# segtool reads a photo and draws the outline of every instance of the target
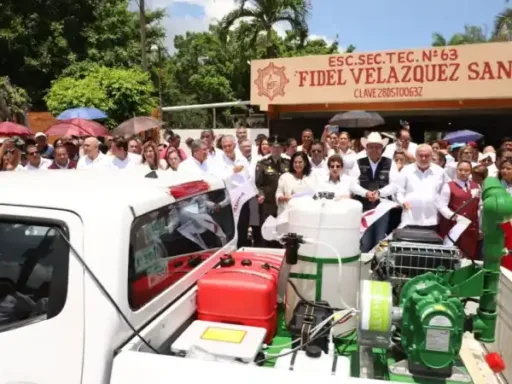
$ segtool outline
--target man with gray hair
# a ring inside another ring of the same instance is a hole
[[[240,152],[236,150],[236,143],[235,138],[231,135],[227,135],[222,138],[221,143],[223,152],[218,158],[216,170],[218,170],[218,175],[226,181],[227,188],[232,190],[248,182],[254,184],[254,176],[251,176],[250,167],[248,160]],[[238,247],[249,246],[248,233],[250,214],[249,201],[246,201],[241,208],[237,226],[238,232]]]
[[[194,174],[199,175],[214,174],[214,168],[211,163],[207,161],[208,153],[208,149],[206,144],[201,140],[193,140],[190,144],[190,148],[192,156],[188,158],[181,163],[179,167],[178,172],[186,174]]]
[[[418,227],[426,229],[437,229],[438,219],[438,210],[436,204],[438,196],[441,191],[443,184],[447,181],[444,169],[432,162],[433,151],[431,146],[427,144],[422,144],[417,147],[415,156],[416,162],[405,166],[397,177],[397,181],[398,191],[396,197],[398,203],[402,205],[403,209],[401,226]]]

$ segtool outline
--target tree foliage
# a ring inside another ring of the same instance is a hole
[[[175,38],[173,54],[149,55],[149,75],[135,68],[141,65],[140,29],[138,13],[129,11],[129,0],[3,0],[0,15],[0,69],[16,85],[26,89],[36,109],[48,109],[55,115],[70,107],[93,106],[105,110],[112,118],[111,125],[137,114],[145,114],[158,105],[156,101],[157,93],[151,84],[161,85],[163,105],[203,104],[237,100],[248,100],[250,95],[250,60],[272,57],[290,57],[338,53],[338,42],[309,37],[307,21],[311,8],[310,0],[236,0],[239,6],[220,22],[212,25],[205,32],[184,34]],[[171,126],[206,127],[212,124],[211,110],[191,110],[165,115]],[[159,22],[165,16],[161,10],[147,12],[147,53],[153,44],[159,45],[165,34]],[[231,125],[233,114],[246,114],[245,108],[217,109],[218,125]],[[275,30],[285,24],[290,30],[282,37]]]
[[[469,25],[464,26],[464,32],[455,34],[448,39],[439,33],[433,33],[433,39],[432,46],[464,45],[469,44],[482,43],[489,42],[490,40],[485,31],[483,27],[479,26]]]
[[[137,14],[128,10],[129,0],[47,0],[41,1],[19,0],[4,0],[1,7],[0,19],[0,66],[2,73],[10,77],[13,83],[26,89],[33,100],[36,108],[44,107],[41,101],[51,82],[59,76],[65,68],[77,62],[88,60],[110,66],[131,66],[140,62],[140,51],[139,24]],[[152,43],[151,39],[160,39],[163,35],[163,31],[156,22],[163,16],[162,11],[148,15],[148,45]]]
[[[104,111],[109,117],[109,125],[113,126],[136,115],[149,115],[158,104],[154,96],[155,92],[149,74],[136,67],[127,69],[123,68],[110,68],[98,66],[92,66],[88,72],[82,68],[82,71],[74,76],[62,77],[54,82],[46,98],[48,108],[52,114],[57,115],[69,108],[85,106],[98,108]]]
[[[500,41],[512,41],[512,8],[506,8],[504,11],[497,15],[494,26],[493,35],[493,39]]]
[[[274,43],[273,35],[274,29],[278,23],[287,23],[301,44],[305,42],[308,36],[308,26],[307,21],[311,8],[311,4],[309,0],[236,0],[238,7],[223,18],[221,25],[221,29],[224,38],[236,22],[243,20],[247,22],[251,33],[251,37],[250,41],[255,44],[261,34],[263,34],[265,39],[264,44],[267,58],[273,57],[277,57],[278,52]]]
[[[13,121],[24,122],[24,114],[27,110],[29,106],[29,99],[26,91],[21,88],[12,85],[8,77],[0,77],[0,121]]]
[[[253,23],[242,21],[237,26],[226,31],[224,24],[211,25],[208,31],[195,33],[191,32],[176,37],[174,43],[176,51],[167,61],[162,82],[164,105],[204,104],[237,100],[250,100],[250,60],[267,58],[269,41],[275,54],[279,57],[292,57],[312,55],[323,55],[339,53],[338,41],[328,42],[321,38],[308,38],[304,40],[292,30],[287,31],[283,38],[272,29],[269,34],[258,34],[254,41]],[[196,110],[189,111],[166,113],[165,117],[172,127],[195,126],[212,126],[212,111]],[[245,109],[237,110],[226,109],[217,111],[217,124],[230,126],[232,122],[232,112],[244,113]],[[351,45],[350,50],[355,49]]]

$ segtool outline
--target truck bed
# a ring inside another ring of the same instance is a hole
[[[238,384],[242,375],[245,379],[262,381],[269,380],[275,382],[292,378],[298,381],[315,379],[295,372],[272,369],[274,361],[270,360],[265,363],[265,367],[260,367],[241,364],[230,364],[189,359],[171,356],[170,346],[195,318],[196,308],[197,289],[195,286],[140,333],[154,347],[162,354],[158,355],[152,353],[136,336],[124,346],[114,360],[111,384],[142,381],[156,383],[166,383],[180,376],[191,380],[205,378],[214,383],[218,380],[224,384],[233,382]],[[501,384],[512,380],[512,371],[509,366],[512,362],[512,348],[510,341],[512,337],[512,313],[504,307],[504,303],[510,303],[512,298],[512,273],[503,269],[501,277],[499,301],[499,316],[497,325],[496,344],[484,345],[474,340],[471,334],[465,335],[460,357],[475,384]],[[392,382],[388,374],[382,370],[377,369],[376,376],[382,380],[358,378],[358,354],[355,335],[349,335],[337,345],[338,353],[352,358],[351,369],[353,378],[343,381],[349,383],[367,383]],[[494,374],[485,361],[485,355],[490,351],[496,351],[501,353],[506,364],[506,370],[500,375]],[[281,307],[278,331],[272,344],[281,345],[290,341],[291,339],[284,322],[284,311]],[[245,251],[263,252],[275,254],[283,254],[282,250],[275,250],[251,248],[244,248]],[[269,353],[278,354],[280,349],[269,347]],[[339,378],[325,376],[329,380],[339,382]],[[229,366],[229,374],[225,373]],[[472,310],[470,305],[468,310]]]

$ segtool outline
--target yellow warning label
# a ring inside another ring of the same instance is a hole
[[[209,327],[204,332],[201,337],[202,340],[206,340],[222,342],[240,344],[243,340],[247,332],[245,331],[225,328],[221,328]]]

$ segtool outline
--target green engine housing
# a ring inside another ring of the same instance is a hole
[[[431,273],[427,273],[409,280],[404,286],[400,296],[400,306],[402,310],[401,335],[401,343],[408,360],[408,368],[411,373],[424,374],[434,370],[437,375],[451,376],[452,368],[461,348],[464,330],[465,319],[464,306],[459,298],[451,297],[450,287],[441,277]]]

